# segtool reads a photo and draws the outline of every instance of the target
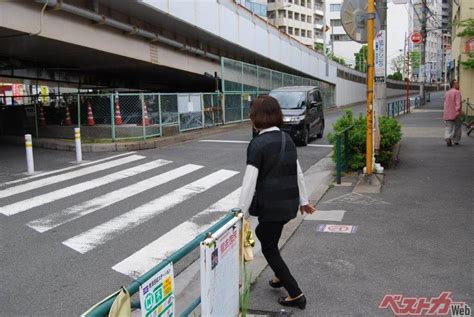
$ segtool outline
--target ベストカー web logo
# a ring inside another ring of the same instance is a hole
[[[394,315],[399,316],[443,316],[462,317],[471,316],[471,307],[465,302],[455,302],[451,297],[452,293],[447,291],[442,293],[437,297],[432,297],[429,299],[426,297],[406,297],[400,294],[386,294],[379,305],[379,309],[391,309]]]

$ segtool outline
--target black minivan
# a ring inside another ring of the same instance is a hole
[[[318,88],[313,86],[291,86],[289,87],[282,87],[271,91],[269,95],[278,100],[283,113],[284,124],[282,130],[288,133],[296,143],[306,146],[311,138],[319,138],[323,137],[324,129],[325,126],[324,121],[323,104],[320,92]]]

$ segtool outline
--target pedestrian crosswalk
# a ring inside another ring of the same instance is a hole
[[[163,159],[148,160],[145,156],[129,153],[102,159],[79,166],[69,167],[1,184],[0,188],[0,214],[11,217],[21,214],[27,219],[25,225],[32,230],[41,234],[49,234],[52,229],[70,226],[76,229],[75,222],[99,214],[100,223],[84,221],[78,227],[83,232],[71,231],[71,236],[56,242],[82,254],[94,251],[97,247],[107,248],[107,244],[117,238],[133,234],[132,229],[137,228],[158,217],[170,213],[172,209],[195,197],[203,195],[208,191],[239,174],[238,171],[223,169],[216,170],[209,167],[193,164],[178,164],[172,161]],[[117,263],[110,263],[113,270],[135,278],[149,270],[161,260],[190,241],[197,235],[215,223],[229,210],[237,206],[240,188],[235,188],[200,213],[193,213],[191,218],[179,224],[153,241],[149,241],[137,247],[134,253]],[[159,189],[162,194],[138,206],[124,202],[152,189]],[[112,205],[116,208],[113,214],[102,212]],[[178,188],[167,189],[164,184],[180,184]],[[84,202],[76,199],[79,195],[86,198]],[[85,182],[83,176],[89,176]]]

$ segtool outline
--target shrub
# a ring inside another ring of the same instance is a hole
[[[329,133],[328,138],[329,142],[334,146],[334,150],[332,156],[333,161],[336,162],[336,153],[335,149],[336,141],[336,133],[342,131],[346,128],[352,125],[354,127],[349,131],[348,138],[348,146],[349,152],[348,167],[352,170],[358,170],[364,167],[366,163],[366,159],[365,155],[366,149],[366,119],[360,114],[358,118],[355,119],[351,109],[347,109],[341,117],[339,117],[333,125],[334,133]],[[384,166],[389,164],[392,154],[393,146],[401,140],[401,127],[397,120],[387,117],[380,117],[379,124],[381,141],[380,142],[380,148],[379,152],[376,156],[376,161]],[[342,155],[344,152],[344,141],[341,145]]]

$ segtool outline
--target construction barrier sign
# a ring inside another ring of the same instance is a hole
[[[175,306],[174,283],[173,265],[171,263],[158,272],[151,278],[141,285],[139,290],[141,309],[141,315],[144,317],[168,317],[175,316]]]
[[[201,269],[201,316],[206,317],[220,317],[224,316],[233,317],[239,316],[240,311],[239,306],[240,302],[239,277],[240,268],[239,255],[239,242],[241,238],[241,220],[234,225],[228,228],[214,239],[207,239],[201,246],[201,255],[200,259]]]

